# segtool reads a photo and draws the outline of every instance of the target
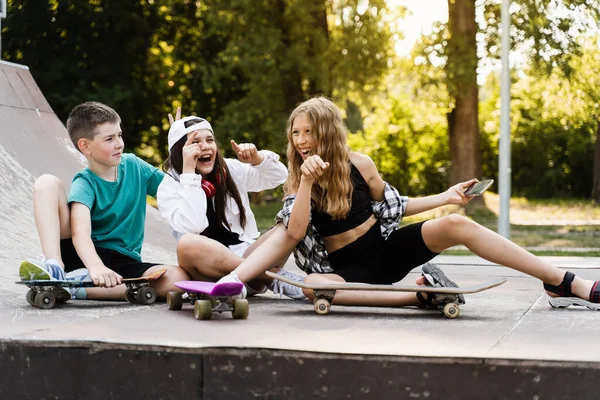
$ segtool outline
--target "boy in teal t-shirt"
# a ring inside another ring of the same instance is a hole
[[[132,154],[123,154],[123,142],[119,115],[111,108],[98,102],[86,102],[74,108],[67,121],[67,129],[72,142],[88,161],[88,167],[75,175],[68,200],[62,182],[52,175],[42,175],[36,181],[34,187],[34,214],[45,260],[26,260],[21,263],[20,274],[21,280],[40,279],[52,280],[75,279],[92,279],[96,285],[104,288],[77,289],[74,293],[63,293],[64,297],[104,299],[125,299],[125,287],[121,283],[122,278],[131,278],[150,275],[160,269],[166,268],[168,272],[152,284],[159,298],[165,298],[169,290],[177,290],[173,282],[189,279],[187,273],[179,267],[142,262],[140,254],[143,241],[146,210],[146,195],[156,196],[157,189],[164,175],[161,171]]]

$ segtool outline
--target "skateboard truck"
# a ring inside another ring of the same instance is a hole
[[[329,313],[333,300],[335,296],[336,292],[335,290],[314,290],[314,295],[315,297],[313,301],[315,312],[320,315],[325,315]]]
[[[127,287],[125,294],[126,298],[129,303],[147,305],[153,304],[156,300],[157,296],[155,289],[150,286],[150,282],[158,279],[164,275],[167,271],[166,269],[162,269],[155,272],[151,275],[147,277],[134,278],[122,279],[122,281]]]
[[[136,283],[130,284],[126,283],[127,288],[125,292],[126,300],[130,303],[134,304],[136,303],[144,305],[148,305],[154,303],[157,297],[156,291],[151,287],[149,285],[147,281],[142,283]]]
[[[25,297],[27,302],[34,307],[42,309],[51,309],[58,303],[64,303],[71,299],[71,293],[65,288],[86,287],[92,287],[94,286],[92,282],[73,281],[59,281],[37,280],[31,281],[18,281],[17,284],[23,284],[29,287]]]
[[[181,310],[184,301],[188,302],[194,306],[194,315],[197,320],[210,320],[215,312],[221,313],[226,312],[231,312],[234,319],[247,319],[249,312],[249,305],[246,299],[233,298],[241,293],[242,289],[242,284],[235,283],[223,283],[219,284],[208,282],[180,281],[175,283],[176,286],[185,291],[188,295],[187,299],[183,299],[182,294],[178,292],[169,292],[167,295],[167,303],[169,310]]]

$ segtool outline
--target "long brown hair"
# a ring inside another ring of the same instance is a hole
[[[316,136],[317,148],[312,150],[326,162],[331,164],[313,186],[311,196],[312,202],[318,209],[331,215],[333,219],[342,219],[348,216],[351,206],[351,196],[353,188],[350,176],[350,170],[349,150],[346,143],[346,128],[339,109],[334,103],[323,97],[316,97],[301,103],[291,114],[288,120],[287,127],[288,146],[287,151],[289,176],[284,186],[285,193],[289,194],[298,190],[302,173],[300,167],[304,161],[293,145],[292,129],[295,118],[304,112],[311,122],[311,135]]]
[[[246,219],[245,210],[237,187],[231,175],[225,160],[220,153],[218,143],[214,167],[205,179],[213,183],[216,189],[215,200],[215,213],[217,217],[217,224],[223,224],[228,230],[229,228],[225,213],[226,203],[226,195],[228,194],[235,200],[240,212],[240,224],[243,229],[246,225]],[[173,145],[167,158],[162,166],[163,171],[177,180],[180,180],[171,173],[174,171],[180,176],[183,169],[183,156],[182,151],[187,139],[187,134]],[[194,119],[184,122],[185,128],[201,122],[201,119]]]

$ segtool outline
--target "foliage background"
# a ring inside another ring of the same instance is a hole
[[[448,188],[452,166],[448,137],[448,116],[453,108],[457,86],[453,76],[458,50],[449,46],[452,33],[448,25],[438,24],[430,35],[420,38],[409,57],[397,57],[392,46],[401,36],[405,9],[390,6],[383,0],[151,0],[125,1],[93,0],[8,0],[8,17],[2,24],[2,59],[28,65],[56,113],[64,121],[73,105],[92,99],[112,105],[122,116],[127,149],[158,165],[166,156],[167,114],[182,105],[185,112],[208,117],[223,145],[230,140],[250,141],[285,155],[285,123],[290,111],[301,101],[315,95],[329,96],[342,108],[350,131],[349,144],[353,149],[367,153],[375,160],[384,178],[408,195],[432,194]],[[591,198],[594,175],[594,153],[598,145],[600,90],[600,42],[594,25],[600,6],[597,0],[561,2],[544,0],[534,3],[514,1],[512,37],[521,60],[513,69],[511,114],[513,195],[534,198]],[[478,111],[481,177],[497,178],[500,98],[497,68],[485,76],[479,72]],[[478,65],[498,61],[499,1],[474,1],[478,11]]]

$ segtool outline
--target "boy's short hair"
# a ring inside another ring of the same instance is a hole
[[[108,123],[116,124],[121,122],[120,117],[116,111],[107,105],[97,102],[86,102],[75,107],[71,112],[67,120],[67,130],[71,140],[77,150],[80,150],[77,143],[82,138],[93,140],[96,133],[96,127],[101,124]]]

